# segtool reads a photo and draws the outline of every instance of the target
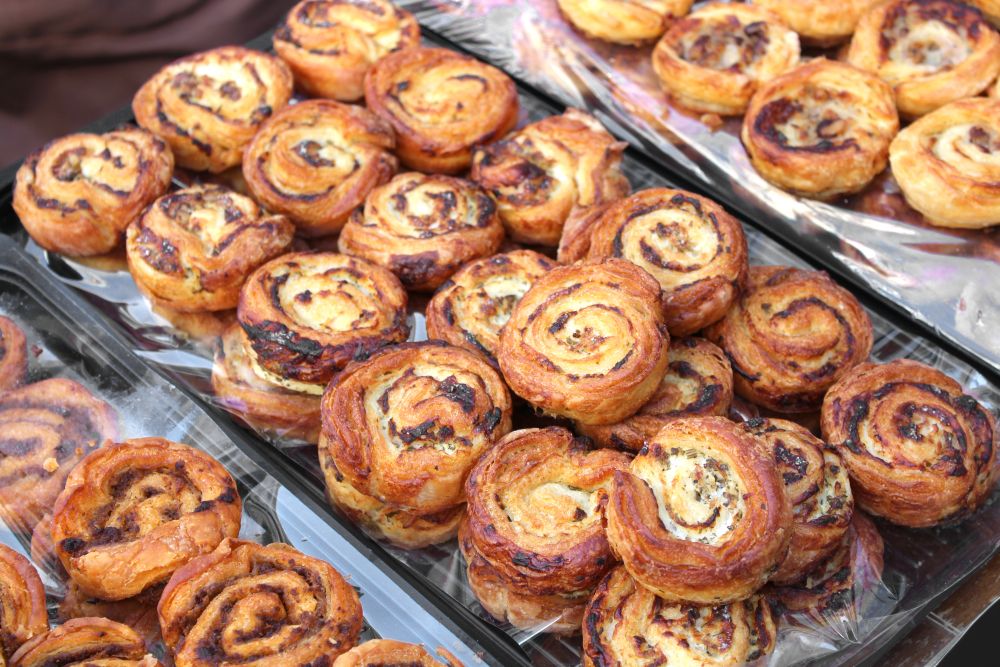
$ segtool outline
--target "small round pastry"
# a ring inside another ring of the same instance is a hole
[[[532,250],[516,250],[469,262],[443,284],[431,299],[425,310],[427,338],[443,340],[451,344],[480,352],[494,363],[499,343],[499,332],[509,319],[514,307],[537,279],[556,266],[556,262]]]
[[[1000,37],[977,10],[964,3],[947,0],[890,0],[873,9],[860,19],[846,56],[847,62],[859,68],[875,73],[892,87],[900,115],[911,118],[922,116],[950,102],[982,93],[1000,74]]]
[[[960,384],[936,369],[911,360],[901,359],[882,365],[866,363],[855,368],[830,389],[823,402],[821,427],[825,441],[837,448],[847,467],[857,504],[866,511],[905,527],[927,527],[963,519],[983,504],[989,496],[997,476],[995,418],[971,396],[965,394]]]
[[[262,379],[295,391],[320,395],[335,373],[353,359],[363,359],[382,347],[406,340],[409,330],[407,319],[407,294],[400,282],[390,271],[361,259],[328,252],[286,254],[262,266],[249,277],[242,289],[237,316],[249,342],[245,348],[254,370]]]
[[[33,637],[48,632],[49,626],[44,587],[38,574],[30,561],[5,545],[0,544],[0,623],[0,666],[5,665],[18,648]]]
[[[721,417],[699,417],[668,422],[632,462],[628,471],[616,473],[606,511],[608,541],[630,574],[645,587],[666,601],[714,605],[746,598],[763,585],[785,559],[792,531],[792,512],[771,454],[764,442],[739,425]]]
[[[265,121],[247,148],[243,160],[243,173],[248,187],[255,198],[270,210],[286,215],[294,221],[301,236],[316,237],[334,234],[340,231],[352,211],[363,203],[372,189],[387,182],[397,170],[398,162],[391,152],[395,145],[394,131],[388,123],[364,108],[325,100],[308,100],[287,107]]]
[[[770,581],[775,584],[789,584],[800,580],[835,550],[848,530],[854,510],[854,502],[847,470],[839,454],[798,424],[780,419],[755,418],[744,423],[747,430],[763,440],[772,451],[793,513],[793,524],[788,555]]]
[[[901,131],[890,145],[890,160],[893,174],[907,202],[935,225],[959,228],[982,228],[1000,223],[1000,99],[971,98],[954,102],[928,114]]]
[[[70,472],[82,458],[99,447],[106,441],[117,437],[117,414],[110,405],[92,395],[85,387],[71,380],[55,378],[31,384],[0,394],[0,432],[3,436],[0,452],[0,516],[10,528],[29,535],[43,516],[49,513]]]
[[[391,270],[408,290],[433,291],[468,261],[491,255],[497,251],[504,239],[504,230],[497,213],[496,204],[482,188],[472,182],[452,177],[408,172],[397,176],[385,185],[375,188],[365,201],[363,209],[357,209],[341,232],[338,242],[339,251],[346,254],[361,257]]]
[[[779,19],[795,31],[805,43],[813,46],[825,48],[847,41],[852,35],[861,17],[882,0],[845,0],[834,3],[829,0],[751,0],[754,5],[778,15]]]
[[[687,17],[673,23],[653,50],[652,59],[653,68],[661,84],[682,107],[698,112],[737,116],[745,111],[753,94],[760,84],[770,80],[797,65],[800,53],[798,35],[786,26],[773,14],[757,6],[725,3],[712,3],[701,7]]]
[[[58,554],[68,574],[84,592],[106,600],[124,600],[168,579],[173,571],[196,556],[212,551],[224,538],[237,536],[241,524],[241,500],[234,481],[218,461],[197,449],[160,438],[139,438],[105,447],[87,456],[70,474],[53,510],[52,535]]]
[[[442,662],[434,658],[423,646],[389,639],[373,639],[365,642],[338,657],[333,663],[333,667],[441,667]],[[438,653],[449,667],[463,667],[462,663],[442,648],[438,648]]]
[[[169,189],[174,166],[173,155],[163,140],[142,129],[126,127],[103,135],[73,134],[53,141],[28,156],[17,172],[12,205],[22,224],[37,244],[46,250],[73,256],[92,256],[109,252],[119,243],[126,228],[145,207]]]
[[[253,428],[272,433],[284,439],[301,440],[311,444],[318,442],[320,426],[320,400],[318,395],[293,391],[265,381],[254,372],[251,359],[245,350],[250,346],[246,334],[239,325],[234,323],[224,333],[216,348],[211,379],[212,387],[218,402]]]
[[[753,165],[762,177],[775,186],[804,197],[826,201],[862,190],[887,165],[889,144],[899,128],[899,120],[891,88],[875,75],[843,63],[818,57],[762,85],[755,94],[744,118],[741,136]]]
[[[162,667],[161,663],[147,650],[144,640],[131,628],[125,625],[102,618],[91,617],[72,619],[53,629],[28,641],[14,654],[10,662],[10,667],[48,667],[56,665],[63,667],[96,667],[105,665],[119,667]]]
[[[178,166],[193,170],[217,173],[240,164],[244,150],[264,120],[287,104],[292,94],[293,76],[287,65],[276,56],[237,46],[225,46],[181,58],[163,67],[140,88],[133,99],[132,108],[138,124],[165,140],[172,150]]]
[[[261,545],[227,538],[214,552],[195,559],[173,574],[157,606],[164,643],[171,649],[176,667],[206,667],[223,664],[236,664],[248,666],[326,664],[358,643],[363,623],[362,607],[357,593],[341,574],[326,562],[306,555],[286,544]]]
[[[672,336],[687,336],[720,319],[745,288],[748,268],[748,250],[741,223],[713,201],[688,192],[663,188],[656,188],[641,191],[609,206],[594,222],[590,235],[589,259],[614,257],[628,260],[646,271],[657,280],[662,290],[662,307],[666,324]]]
[[[412,14],[397,7],[388,0],[345,1],[341,0],[305,0],[295,5],[274,33],[273,46],[275,51],[291,68],[298,88],[309,96],[329,98],[347,102],[355,102],[363,98],[365,74],[377,60],[392,52],[417,46],[420,42],[420,27]]]
[[[654,394],[667,367],[669,339],[659,305],[659,285],[648,273],[628,261],[613,259],[554,268],[538,279],[515,307],[508,322],[501,331],[497,359],[507,383],[514,392],[547,414],[564,416],[585,424],[613,424],[633,414]]]
[[[158,199],[127,228],[126,253],[129,269],[140,291],[152,301],[180,312],[218,311],[236,308],[240,290],[248,275],[263,263],[288,251],[296,229],[286,217],[278,215],[266,215],[252,199],[216,185],[206,185],[175,191]]]
[[[476,550],[511,588],[534,595],[565,595],[590,590],[610,568],[613,558],[602,523],[607,496],[615,472],[628,469],[629,455],[607,449],[588,450],[588,443],[559,426],[542,429],[525,429],[512,432],[484,455],[469,475],[466,485],[468,500],[468,534]]]
[[[401,344],[376,353],[366,361],[349,366],[330,384],[321,401],[323,443],[337,469],[354,489],[398,508],[425,513],[445,510],[466,501],[463,485],[474,463],[511,429],[511,398],[498,372],[479,354],[438,341]]]
[[[753,595],[743,600],[715,606],[703,606],[678,603],[660,598],[637,583],[623,567],[617,567],[601,582],[587,606],[583,628],[583,667],[631,667],[635,665],[676,664],[705,666],[753,663],[773,651],[776,643],[778,620],[766,596]]]
[[[747,291],[721,321],[706,330],[706,336],[725,351],[732,365],[736,394],[775,413],[789,414],[812,412],[819,408],[827,389],[852,368],[868,358],[873,342],[873,329],[867,313],[854,296],[831,280],[826,273],[781,266],[753,266],[750,271],[750,283]]]
[[[25,335],[15,322],[6,317],[0,316],[0,392],[8,391],[15,388],[21,384],[27,373],[27,348]]]
[[[519,100],[514,82],[499,69],[454,51],[438,48],[415,47],[391,54],[378,61],[365,77],[365,99],[368,108],[391,123],[397,134],[397,155],[405,166],[426,173],[458,174],[471,165],[473,148],[500,139],[515,126],[519,115]]]
[[[671,340],[669,350],[669,362],[666,372],[654,394],[634,415],[614,424],[602,425],[578,425],[578,431],[603,446],[638,452],[654,437],[665,424],[676,419],[700,416],[728,416],[733,397],[733,374],[727,357],[717,346],[701,338],[691,337]]]
[[[510,237],[516,242],[556,246],[569,220],[585,214],[589,208],[627,196],[632,188],[621,169],[621,162],[627,143],[618,141],[590,114],[570,108],[562,115],[549,117],[529,125],[496,143],[477,149],[474,154],[470,177],[490,192],[497,201],[500,217]]]
[[[570,24],[589,37],[618,44],[638,45],[655,39],[661,35],[673,19],[686,15],[694,0],[642,0],[638,2],[631,0],[558,0],[559,9]]]

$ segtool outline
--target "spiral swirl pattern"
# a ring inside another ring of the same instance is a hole
[[[0,393],[17,387],[23,380],[27,372],[27,348],[25,334],[13,321],[8,318],[0,316]]]
[[[132,106],[137,122],[169,143],[179,166],[195,170],[206,170],[217,173],[241,163],[243,151],[264,120],[287,104],[292,94],[293,80],[292,73],[284,62],[271,55],[236,46],[226,46],[184,57],[166,65],[142,86],[133,99]]]
[[[784,23],[797,33],[804,42],[812,46],[827,47],[846,41],[852,36],[861,17],[881,0],[843,0],[834,4],[826,0],[798,0],[791,2],[784,0],[752,0],[754,5],[774,13]]]
[[[127,226],[152,201],[166,192],[170,184],[174,166],[173,155],[165,143],[147,131],[136,128],[125,128],[105,134],[73,134],[53,141],[29,156],[18,170],[15,183],[13,206],[23,225],[36,243],[47,250],[73,256],[91,256],[109,252],[119,243]]]
[[[963,393],[962,386],[939,371],[921,363],[903,359],[881,365],[862,363],[831,388],[823,402],[821,423],[824,439],[836,448],[844,459],[858,504],[868,512],[904,526],[923,527],[963,518],[982,505],[990,493],[997,476],[995,418],[972,397]]]
[[[343,253],[364,258],[391,270],[409,290],[433,291],[468,261],[493,254],[503,241],[504,232],[495,203],[483,189],[471,182],[446,176],[426,175],[411,172],[399,175],[387,184],[373,190],[362,209],[357,209],[339,236],[338,246]]]
[[[234,480],[215,459],[191,447],[159,438],[140,438],[108,446],[90,454],[71,472],[53,510],[52,533],[58,554],[69,575],[84,592],[109,601],[129,598],[169,578],[172,572],[193,558],[213,550],[224,538],[238,535],[241,518],[241,501]]]
[[[20,648],[11,659],[10,667],[48,667],[55,665],[62,667],[164,667],[155,657],[148,653],[143,639],[128,626],[102,618],[80,618],[70,620],[46,633],[35,637]]]
[[[569,22],[587,36],[614,43],[637,45],[655,39],[661,35],[671,21],[686,14],[690,10],[693,0],[642,0],[638,2],[631,0],[558,0],[559,9]]]
[[[253,196],[269,209],[289,216],[296,224],[301,235],[312,237],[330,235],[339,231],[352,211],[362,204],[373,188],[387,182],[397,170],[398,162],[391,152],[395,145],[394,131],[385,121],[365,109],[325,100],[307,100],[281,110],[265,122],[248,147],[243,160],[243,172]]]
[[[9,659],[20,646],[35,636],[45,633],[49,627],[44,588],[36,570],[28,560],[12,549],[0,544],[0,666],[5,665],[5,659]]]

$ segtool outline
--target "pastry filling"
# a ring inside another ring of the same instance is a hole
[[[855,112],[852,97],[849,92],[808,84],[794,97],[785,97],[770,102],[763,107],[755,122],[756,130],[784,148],[795,150],[807,150],[817,152],[824,152],[858,147],[853,135],[856,131]]]
[[[770,41],[766,23],[759,21],[744,25],[734,14],[701,24],[698,30],[683,36],[677,49],[679,56],[685,61],[701,67],[719,71],[753,74],[757,63],[766,55]]]
[[[409,179],[395,192],[386,198],[390,209],[385,214],[376,216],[374,222],[366,215],[366,224],[376,224],[400,238],[430,239],[439,236],[488,226],[496,211],[494,202],[481,192],[468,191],[450,179],[438,179],[427,177]]]
[[[886,55],[892,62],[908,65],[910,70],[918,74],[928,75],[948,70],[962,63],[970,56],[972,49],[966,29],[951,16],[952,12],[950,8],[927,7],[922,9],[919,5],[908,12],[904,5],[887,17],[887,26],[883,31],[883,38],[889,46]]]
[[[931,149],[934,156],[947,163],[959,166],[968,161],[988,167],[1000,167],[1000,132],[995,128],[972,123],[967,123],[953,126],[929,138]]]
[[[602,494],[596,493],[597,489],[587,489],[574,485],[572,479],[546,479],[526,490],[520,485],[500,491],[500,505],[511,523],[510,529],[517,534],[526,534],[542,538],[550,538],[554,535],[567,534],[587,527],[600,519],[599,505]]]

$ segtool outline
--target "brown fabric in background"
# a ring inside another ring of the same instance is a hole
[[[0,166],[7,165],[56,136],[72,132],[127,104],[138,87],[162,65],[182,55],[217,46],[243,43],[273,27],[295,2],[289,0],[0,0]]]

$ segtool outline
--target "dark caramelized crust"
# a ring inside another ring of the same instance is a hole
[[[379,352],[366,361],[348,367],[329,386],[322,400],[322,425],[324,442],[334,464],[354,489],[397,508],[426,513],[446,510],[465,501],[463,485],[474,463],[511,429],[511,398],[498,372],[480,354],[439,342],[405,343]]]
[[[826,273],[779,266],[756,266],[751,268],[749,289],[720,322],[706,330],[706,336],[726,352],[732,365],[736,393],[747,400],[778,413],[802,413],[814,411],[819,407],[828,388],[852,368],[868,358],[873,342],[873,329],[867,313],[851,293],[835,284]]]
[[[397,7],[388,0],[305,0],[295,5],[275,32],[273,39],[274,50],[291,68],[298,88],[310,96],[330,98],[346,102],[354,102],[364,97],[364,76],[376,61],[389,53],[420,45],[420,26],[410,13]]]
[[[443,284],[430,301],[425,310],[427,334],[429,338],[443,340],[454,345],[480,352],[494,362],[499,343],[499,332],[509,319],[514,307],[537,279],[556,265],[554,261],[532,250],[516,250],[469,262]]]
[[[301,235],[311,237],[330,235],[339,231],[353,210],[362,204],[373,188],[387,182],[397,170],[398,162],[391,152],[395,145],[395,135],[390,125],[374,114],[360,107],[324,100],[307,100],[282,109],[264,123],[246,150],[243,162],[243,174],[254,197],[270,210],[288,215],[295,223]]]
[[[558,6],[566,20],[589,37],[615,43],[637,45],[658,38],[673,20],[684,15],[690,10],[693,0],[594,0],[558,0]]]
[[[369,71],[365,80],[365,97],[368,108],[391,123],[397,134],[397,154],[405,166],[427,173],[458,174],[469,167],[474,147],[495,141],[511,130],[517,122],[519,106],[516,88],[512,80],[499,69],[448,49],[418,47],[395,52],[377,62]]]
[[[237,46],[226,46],[184,57],[163,67],[138,90],[131,104],[138,124],[167,141],[179,166],[195,170],[206,170],[216,173],[241,163],[243,151],[264,120],[287,104],[292,94],[293,76],[287,65],[275,56]]]
[[[860,18],[882,0],[841,0],[835,3],[828,0],[753,0],[753,5],[771,11],[796,32],[805,43],[820,47],[827,47],[846,41],[851,37]]]
[[[357,644],[363,625],[362,607],[358,595],[345,578],[326,562],[307,556],[289,545],[278,543],[261,545],[228,538],[213,552],[193,560],[172,576],[159,602],[158,610],[164,642],[171,649],[176,667],[207,667],[223,664],[257,665],[329,665],[332,660]]]
[[[652,439],[647,448],[634,459],[628,471],[616,473],[606,511],[608,541],[631,575],[641,584],[665,600],[709,604],[736,601],[749,596],[772,576],[786,556],[792,531],[792,513],[770,451],[763,440],[723,417],[700,417],[670,422]]]
[[[763,178],[778,187],[800,196],[827,201],[863,189],[887,164],[889,144],[899,128],[899,121],[891,88],[873,74],[839,62],[819,58],[808,62],[762,85],[752,99],[744,118],[741,136],[754,167]]]
[[[789,553],[771,580],[775,584],[793,583],[800,580],[836,549],[847,530],[854,512],[854,502],[847,471],[839,454],[798,424],[780,419],[758,419],[745,422],[747,430],[762,439],[771,450],[793,511],[793,522]]]
[[[13,321],[0,315],[0,392],[8,391],[15,388],[21,384],[27,372],[27,348],[25,334]]]
[[[374,189],[361,209],[357,209],[340,234],[338,244],[341,252],[366,259],[391,270],[409,290],[433,291],[468,261],[493,254],[503,242],[504,230],[497,213],[496,204],[482,188],[472,182],[452,177],[409,172],[397,176],[387,184]]]
[[[333,663],[333,667],[441,667],[441,661],[435,659],[423,646],[389,639],[373,639],[365,642],[338,657]],[[444,662],[451,667],[464,667],[461,663],[445,650],[439,647],[438,652]]]
[[[824,439],[838,450],[847,466],[856,500],[863,510],[904,526],[924,527],[961,520],[987,501],[997,476],[995,422],[991,413],[963,391],[961,385],[938,370],[914,361],[902,359],[882,365],[867,363],[860,365],[834,385],[824,398],[821,423]]]
[[[162,667],[161,663],[149,653],[142,638],[128,626],[102,618],[91,617],[72,619],[44,634],[35,637],[20,648],[10,662],[10,667]]]
[[[0,516],[12,528],[29,535],[40,519],[50,511],[71,470],[84,456],[101,446],[105,440],[117,438],[117,415],[111,406],[95,397],[82,385],[68,379],[48,379],[0,395]]]
[[[510,319],[501,331],[498,362],[511,390],[548,414],[565,416],[586,424],[610,424],[633,414],[653,395],[667,367],[669,338],[659,307],[659,285],[648,273],[628,261],[613,259],[554,268],[538,279],[515,307]]]
[[[695,665],[740,665],[753,662],[772,652],[776,643],[777,619],[766,596],[753,595],[743,600],[715,606],[680,604],[662,599],[636,583],[623,566],[614,570],[601,582],[587,606],[583,626],[583,667],[632,667],[636,665],[690,664]]]
[[[5,665],[5,659],[9,660],[18,648],[33,637],[45,633],[49,627],[44,588],[38,573],[28,560],[12,549],[0,544],[0,665]]]
[[[717,346],[701,338],[690,337],[671,341],[669,349],[669,365],[655,392],[636,414],[614,424],[604,425],[578,425],[578,431],[603,446],[639,452],[665,424],[673,420],[699,416],[728,416],[733,397],[733,374],[727,357]]]
[[[593,222],[588,257],[594,259],[613,257],[629,260],[651,274],[661,286],[663,312],[667,327],[673,336],[689,335],[720,319],[746,286],[748,265],[747,245],[741,224],[713,201],[685,191],[657,188],[642,191],[611,205]]]
[[[406,339],[409,329],[406,318],[407,294],[397,278],[389,271],[364,260],[334,253],[291,253],[270,262],[253,273],[242,288],[237,317],[249,340],[247,351],[255,370],[262,378],[290,389],[319,395],[336,372],[353,359],[364,359],[380,348]]]
[[[965,3],[948,0],[891,0],[880,5],[862,17],[853,36],[846,58],[850,64],[875,73],[893,88],[900,115],[911,118],[923,115],[950,102],[982,93],[996,78],[1000,70],[1000,38],[978,10]]]
[[[500,216],[511,238],[517,242],[556,246],[568,221],[585,214],[592,207],[619,199],[630,192],[629,181],[621,170],[621,160],[628,143],[616,141],[595,117],[571,108],[562,115],[549,117],[524,127],[503,140],[477,150],[474,154],[470,178],[479,183],[494,196],[498,204]]]
[[[106,600],[119,600],[133,596],[169,578],[172,572],[195,557],[213,550],[224,538],[238,535],[241,517],[241,500],[233,479],[217,460],[189,446],[158,438],[140,438],[105,447],[87,456],[70,474],[53,510],[52,534],[58,555],[70,576],[84,592]]]
[[[320,399],[318,395],[293,391],[266,381],[254,372],[250,358],[245,349],[250,346],[245,333],[238,324],[233,324],[224,333],[216,349],[212,373],[212,387],[218,402],[253,428],[270,432],[283,439],[300,440],[314,444],[318,441],[320,426]]]
[[[74,256],[98,255],[111,251],[120,241],[127,226],[152,201],[167,191],[174,168],[173,154],[164,142],[143,129],[124,128],[104,135],[74,134],[53,141],[29,156],[18,170],[14,190],[13,206],[22,224],[38,245],[47,250]]]
[[[161,197],[130,225],[127,232],[126,251],[129,267],[139,289],[153,301],[180,312],[215,311],[235,308],[239,300],[240,289],[250,273],[265,262],[286,252],[292,243],[295,228],[285,216],[265,214],[252,199],[216,185],[208,185],[180,190]]]

